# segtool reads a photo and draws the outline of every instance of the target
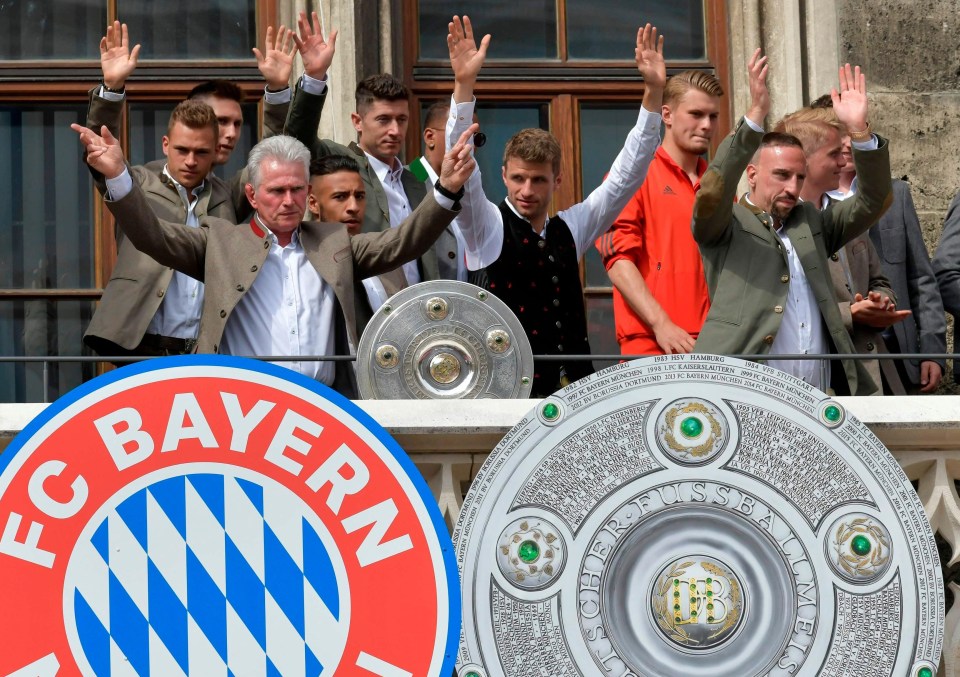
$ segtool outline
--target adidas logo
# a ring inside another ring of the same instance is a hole
[[[663,190],[663,194],[666,195],[674,195],[676,194],[673,190],[668,184]]]

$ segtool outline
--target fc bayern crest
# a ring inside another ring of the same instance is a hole
[[[59,675],[224,676],[377,675],[385,677],[450,675],[460,628],[459,581],[447,528],[426,484],[399,446],[364,412],[336,393],[287,369],[234,357],[167,358],[109,373],[62,397],[28,426],[0,458],[0,638],[0,674],[36,677]]]

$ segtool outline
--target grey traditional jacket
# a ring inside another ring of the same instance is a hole
[[[846,244],[842,249],[846,258],[849,278],[842,262],[839,252],[832,255],[828,263],[838,302],[838,309],[858,353],[873,354],[888,353],[881,330],[853,321],[851,306],[857,293],[865,297],[872,291],[888,297],[896,302],[897,297],[891,283],[884,274],[881,262],[868,234],[861,234]],[[893,394],[900,395],[906,394],[895,365],[891,360],[868,360],[860,363],[878,387],[876,394],[884,394],[879,389],[882,382],[881,372]]]
[[[109,356],[124,355],[138,346],[161,303],[172,278],[173,269],[159,264],[139,250],[117,230],[117,260],[94,316],[83,337],[84,343],[99,354]],[[248,218],[253,213],[243,190],[244,179],[240,173],[227,182],[211,174],[207,179],[195,210],[198,219],[213,216],[234,223]],[[185,223],[186,210],[174,184],[163,173],[165,160],[157,160],[144,165],[129,168],[134,181],[141,186],[149,204],[161,220]],[[87,127],[99,132],[103,124],[119,139],[124,102],[113,102],[96,95],[100,85],[89,91]],[[281,133],[288,105],[264,104],[265,137]],[[103,175],[91,170],[97,189],[103,196],[106,192]]]
[[[940,241],[933,258],[932,265],[937,279],[944,309],[954,317],[955,327],[953,345],[953,353],[960,353],[960,343],[957,339],[956,327],[960,324],[960,192],[951,201],[944,223]],[[960,384],[960,359],[955,358],[953,362],[954,366],[954,381]]]
[[[363,150],[354,141],[345,146],[330,140],[317,138],[317,132],[326,94],[316,95],[304,91],[298,84],[294,90],[284,132],[298,139],[310,149],[313,157],[323,157],[329,155],[347,156],[357,161],[367,194],[367,204],[363,228],[365,232],[381,231],[390,228],[389,204],[382,185]],[[422,281],[441,279],[457,279],[457,244],[452,229],[447,228],[438,236],[435,243],[419,260]],[[415,209],[427,193],[425,184],[405,167],[401,175],[401,182],[411,207]]]
[[[217,353],[227,323],[234,309],[254,282],[266,258],[270,243],[267,233],[253,221],[238,225],[222,219],[206,217],[197,228],[158,219],[138,186],[134,184],[133,190],[120,200],[106,202],[119,225],[134,245],[158,261],[205,283],[205,299],[198,338],[197,353]],[[300,239],[308,259],[325,282],[331,286],[338,301],[337,318],[334,328],[337,354],[354,354],[358,339],[370,317],[366,304],[355,303],[364,293],[361,280],[398,267],[422,253],[457,214],[439,206],[431,193],[401,226],[377,233],[363,233],[350,237],[342,224],[303,222],[300,227]],[[335,386],[342,394],[355,394],[355,377],[352,365],[338,361]]]
[[[712,306],[695,346],[695,352],[732,355],[768,353],[780,326],[790,278],[786,252],[772,225],[772,217],[766,213],[757,214],[734,202],[738,182],[763,137],[741,120],[733,134],[724,140],[701,181],[701,187],[694,206],[692,229],[702,255]],[[887,141],[881,138],[876,151],[853,151],[861,188],[855,197],[820,212],[814,204],[800,203],[794,207],[784,223],[820,309],[825,328],[837,353],[855,352],[839,312],[827,265],[827,257],[873,224],[890,204],[891,194]],[[841,360],[850,393],[860,395],[871,393],[877,388],[868,374],[852,360]]]

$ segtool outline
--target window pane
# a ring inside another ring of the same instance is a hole
[[[612,298],[608,295],[589,295],[585,299],[587,314],[588,335],[591,347],[591,353],[597,355],[615,355],[621,353],[616,338]],[[594,367],[598,370],[612,365],[616,361],[608,361],[594,360]]]
[[[668,2],[647,2],[639,3],[609,2],[601,0],[566,0],[568,53],[570,60],[612,60],[633,61],[638,27],[648,22],[656,26],[665,39],[665,58],[669,60],[705,60],[705,42],[703,0],[672,0]]]
[[[478,45],[482,36],[488,33],[494,35],[487,61],[525,59],[558,59],[556,0],[528,0],[522,3],[511,0],[485,0],[472,17]],[[448,0],[419,0],[420,58],[424,60],[448,60],[449,54],[446,42],[448,24],[455,13],[461,14],[463,7]]]
[[[92,316],[94,303],[88,300],[28,300],[9,301],[0,299],[0,356],[45,356],[58,355],[73,356],[91,353],[82,347],[81,337]],[[38,402],[51,401],[94,376],[94,363],[48,363],[46,373],[42,363],[4,363],[0,364],[0,402]]]
[[[86,105],[0,105],[0,168],[0,176],[0,288],[31,289],[92,288],[94,278],[92,181],[82,159],[82,150],[76,133],[69,128],[71,122],[84,123],[86,115]]]
[[[215,2],[193,2],[186,0],[170,0],[159,2],[152,0],[118,0],[119,19],[128,23],[131,42],[143,44],[141,59],[252,59],[251,49],[256,45],[255,0],[219,0]]]
[[[476,152],[476,158],[482,174],[484,189],[488,198],[497,204],[504,199],[506,193],[502,178],[503,152],[507,142],[516,132],[526,128],[536,128],[549,129],[548,107],[546,104],[497,102],[497,103],[478,103],[477,110],[481,131],[487,135],[486,144]]]
[[[639,103],[627,104],[582,104],[580,108],[580,122],[581,156],[581,179],[582,193],[584,197],[601,183],[623,145],[627,135],[636,122],[639,110]],[[585,255],[585,287],[609,287],[610,283],[598,252],[595,247],[589,247]]]
[[[54,0],[14,1],[0,2],[0,60],[77,59],[99,60],[98,44],[106,25],[107,17],[107,3],[103,0],[76,0],[70,3]]]
[[[163,157],[162,146],[162,138],[166,133],[170,114],[176,103],[142,103],[132,102],[129,107],[129,159],[133,165],[143,164]],[[242,105],[244,121],[243,130],[228,163],[214,168],[214,174],[226,180],[244,168],[250,150],[257,141],[257,105],[252,103]]]

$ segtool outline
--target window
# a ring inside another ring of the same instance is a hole
[[[536,126],[552,131],[561,142],[563,181],[555,194],[554,210],[567,207],[584,198],[602,179],[635,122],[644,89],[633,61],[637,27],[646,22],[654,23],[667,38],[665,49],[669,74],[693,67],[715,73],[727,83],[726,3],[701,0],[662,0],[644,3],[613,3],[594,0],[532,0],[523,4],[507,0],[480,0],[468,10],[478,37],[490,32],[492,38],[488,58],[476,87],[479,121],[489,140],[477,154],[488,197],[496,202],[505,196],[500,171],[504,142],[520,128]],[[412,120],[410,130],[419,130],[424,109],[435,100],[449,98],[453,88],[445,39],[453,8],[443,0],[404,0],[404,34],[417,36],[404,44],[407,79],[412,88],[421,120]],[[595,248],[585,254],[582,271],[591,344],[594,355],[619,353],[615,335],[610,283]],[[418,131],[408,134],[408,157],[416,157],[422,150]],[[717,142],[731,126],[729,110],[722,111]]]
[[[112,221],[96,193],[82,159],[82,150],[69,124],[86,120],[87,91],[101,79],[98,44],[108,22],[118,18],[128,23],[132,42],[142,44],[139,67],[127,86],[129,104],[121,141],[134,164],[162,157],[160,142],[170,110],[199,81],[218,77],[236,81],[247,94],[244,137],[228,166],[217,170],[227,177],[241,165],[254,139],[263,84],[250,50],[267,25],[276,25],[276,5],[264,0],[220,0],[216,3],[156,2],[149,0],[88,0],[72,3],[37,0],[0,3],[0,168],[0,241],[4,254],[0,259],[0,356],[89,356],[80,342],[117,256]],[[48,402],[96,374],[97,362],[0,362],[0,402]]]

